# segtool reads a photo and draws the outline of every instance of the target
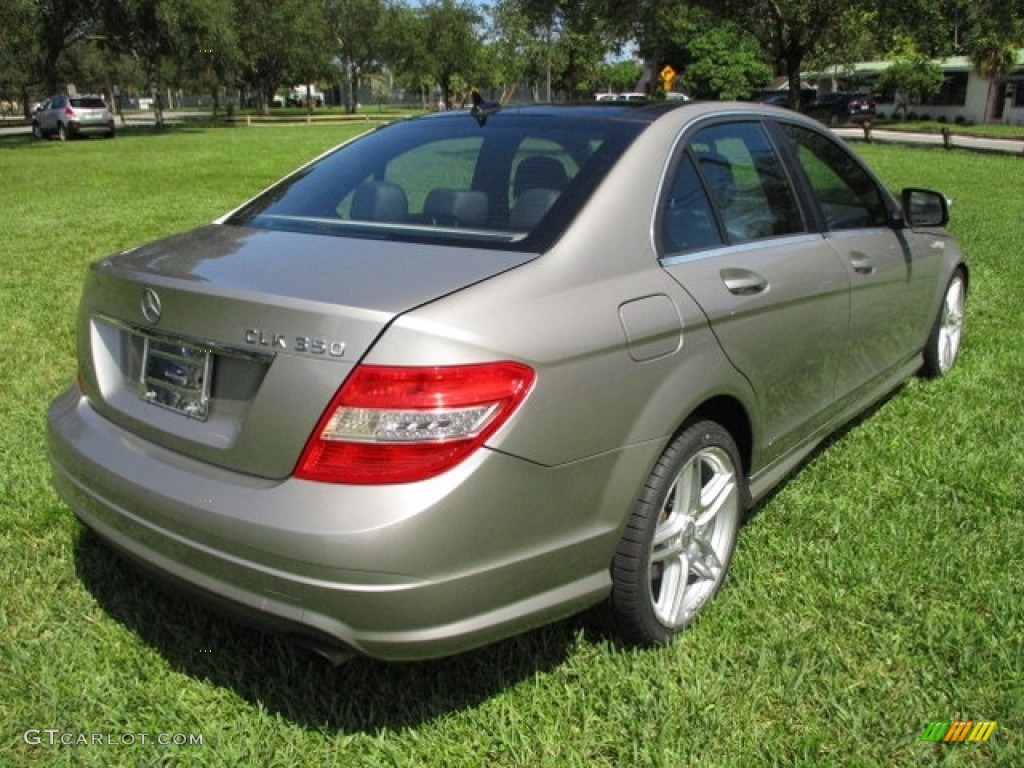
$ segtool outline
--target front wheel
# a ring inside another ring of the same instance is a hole
[[[689,625],[722,584],[732,556],[742,516],[745,480],[738,451],[732,438],[719,424],[704,420],[689,427],[673,440],[654,468],[634,508],[615,554],[612,569],[612,610],[624,640],[644,646],[664,644]]]
[[[966,294],[966,279],[963,271],[958,269],[949,282],[938,314],[924,349],[922,375],[929,378],[941,377],[950,371],[957,361],[961,346],[963,331]]]

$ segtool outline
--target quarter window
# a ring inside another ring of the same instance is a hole
[[[784,134],[791,140],[794,152],[819,204],[827,229],[838,230],[885,226],[889,218],[884,197],[873,180],[854,158],[828,138],[818,133],[795,125],[783,125]]]
[[[661,217],[661,240],[664,251],[668,253],[677,253],[713,247],[723,244],[723,239],[714,215],[710,201],[698,175],[692,159],[688,153],[681,158],[672,187]]]

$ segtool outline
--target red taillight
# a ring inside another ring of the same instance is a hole
[[[70,106],[66,106],[64,110],[64,115],[68,117],[72,117],[76,116],[74,111]]]
[[[513,361],[483,364],[439,367],[392,367],[365,365],[357,367],[339,390],[318,423],[295,469],[296,478],[336,483],[379,484],[413,482],[432,477],[458,464],[505,423],[529,392],[536,376],[531,368]]]

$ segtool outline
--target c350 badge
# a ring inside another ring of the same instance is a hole
[[[270,332],[264,329],[256,328],[245,329],[244,337],[245,343],[249,345],[282,350],[290,349],[296,352],[335,358],[340,358],[344,357],[346,346],[344,342],[320,337],[302,335],[292,336]]]

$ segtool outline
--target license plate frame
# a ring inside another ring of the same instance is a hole
[[[177,339],[151,337],[145,336],[139,383],[139,396],[146,402],[195,420],[206,421],[209,415],[210,395],[212,383],[213,359],[212,350]]]

